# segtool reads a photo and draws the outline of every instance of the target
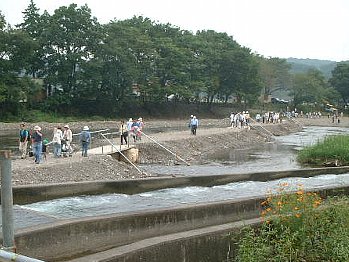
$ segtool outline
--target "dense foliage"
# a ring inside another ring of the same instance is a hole
[[[139,108],[146,109],[169,102],[203,102],[209,105],[215,102],[225,103],[232,101],[249,106],[255,104],[261,94],[267,99],[274,91],[282,89],[289,93],[293,88],[290,68],[285,59],[262,57],[252,52],[249,48],[241,46],[229,35],[210,30],[193,33],[168,24],[158,24],[145,17],[135,17],[122,21],[115,20],[103,25],[98,22],[87,5],[79,7],[75,4],[59,7],[52,15],[46,12],[41,13],[39,9],[32,0],[23,13],[24,22],[14,28],[6,23],[4,16],[0,14],[0,99],[1,119],[10,116],[20,116],[29,110],[36,110],[71,115],[109,115],[113,116]],[[306,86],[315,94],[319,89],[326,89],[326,84],[322,80],[318,83]],[[306,96],[305,101],[319,98],[312,96]],[[303,97],[294,96],[303,103]],[[302,81],[308,79],[298,78]]]
[[[282,185],[278,194],[268,196],[267,200],[262,203],[264,210],[262,211],[263,223],[259,229],[245,228],[238,245],[238,253],[234,260],[244,262],[283,261],[349,261],[349,211],[347,198],[331,198],[323,202],[317,193],[305,192],[300,184],[296,193],[289,194],[285,191],[289,189],[290,185]]]

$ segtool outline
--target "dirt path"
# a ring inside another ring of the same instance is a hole
[[[222,147],[227,148],[247,148],[259,143],[264,143],[269,137],[271,133],[275,135],[283,135],[300,130],[300,125],[332,125],[330,119],[324,118],[320,119],[298,119],[295,121],[285,121],[281,124],[275,124],[263,125],[263,129],[256,125],[250,130],[244,129],[228,128],[228,119],[202,119],[196,136],[191,135],[186,125],[186,121],[180,120],[155,120],[147,122],[144,132],[157,141],[191,163],[197,163],[202,160],[219,151]],[[108,180],[134,179],[147,177],[157,174],[148,174],[140,173],[130,165],[116,160],[110,156],[102,155],[90,155],[86,158],[81,157],[80,153],[75,153],[72,157],[55,159],[50,153],[44,162],[38,165],[33,163],[33,159],[15,159],[12,164],[14,185],[41,184],[85,181]],[[149,139],[143,137],[142,141],[138,142],[136,146],[140,151],[140,159],[141,163],[155,163],[167,165],[173,162],[174,157]],[[94,130],[108,128],[116,130],[117,123],[113,121],[107,121],[105,122],[99,122],[79,123],[74,125],[79,126],[87,124]],[[93,143],[95,147],[106,143],[104,140],[95,139]],[[349,126],[349,119],[344,117],[339,125],[342,126]],[[17,124],[9,124],[5,129],[17,128]],[[115,143],[119,144],[119,138],[115,138]],[[48,129],[52,127],[48,125]]]

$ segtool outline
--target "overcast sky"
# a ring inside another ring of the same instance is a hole
[[[321,59],[339,61],[349,60],[349,0],[214,0],[121,0],[34,0],[41,13],[46,9],[51,15],[56,8],[75,2],[79,6],[87,3],[100,23],[107,23],[112,19],[122,20],[141,15],[159,23],[169,23],[180,28],[192,31],[213,29],[218,32],[225,32],[230,35],[240,44],[249,48],[254,52],[266,56],[285,58],[291,57]],[[8,23],[14,25],[22,22],[22,12],[29,5],[30,0],[0,0],[0,8]]]

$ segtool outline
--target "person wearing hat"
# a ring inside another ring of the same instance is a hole
[[[35,163],[38,164],[41,162],[42,148],[42,144],[43,136],[41,132],[41,127],[40,127],[36,125],[33,129],[34,131],[31,138],[32,138],[32,146],[33,152],[35,159]]]
[[[88,126],[84,126],[82,132],[80,134],[80,140],[79,138],[82,148],[82,155],[83,157],[87,157],[87,153],[88,149],[91,139],[91,135],[89,131],[89,127]]]
[[[53,143],[53,149],[54,157],[61,157],[62,145],[63,133],[60,126],[54,128],[52,143]]]
[[[73,135],[71,129],[70,130],[69,125],[64,125],[63,139],[65,140],[68,154],[71,158],[73,150],[71,144],[73,137]]]
[[[131,118],[130,117],[127,123],[126,122],[128,134],[129,132],[130,134],[131,130],[133,123],[133,119]]]

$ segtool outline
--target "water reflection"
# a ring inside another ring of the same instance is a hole
[[[143,169],[151,173],[170,175],[174,174],[188,176],[198,175],[229,174],[262,171],[273,171],[298,169],[302,167],[296,162],[296,153],[305,146],[312,145],[320,141],[329,135],[344,134],[349,132],[349,128],[335,127],[317,127],[313,126],[306,127],[300,132],[284,136],[275,137],[272,142],[247,149],[223,149],[208,156],[209,162],[203,163],[199,165],[186,166],[182,165],[170,166],[166,166],[153,164],[149,165],[140,165]]]

